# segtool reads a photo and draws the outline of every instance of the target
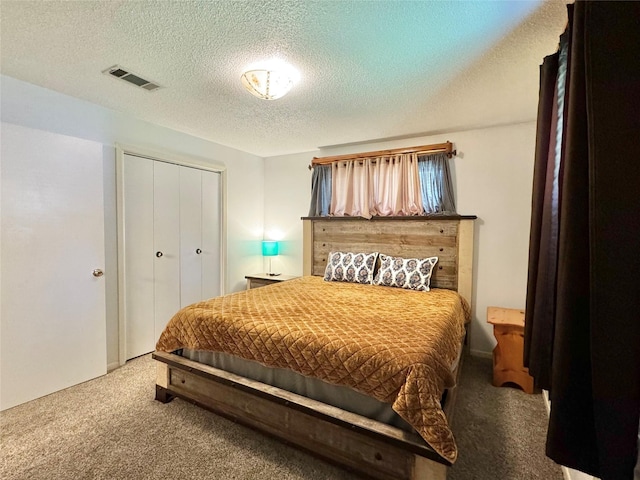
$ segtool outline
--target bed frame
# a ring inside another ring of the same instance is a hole
[[[445,480],[449,462],[436,453],[420,436],[295,394],[169,353],[157,352],[152,355],[157,362],[156,399],[164,403],[178,397],[270,435],[345,468],[375,479]],[[439,256],[439,261],[431,280],[432,286],[457,290],[470,304],[472,292],[473,238],[475,216],[435,216],[431,217],[375,217],[370,220],[348,217],[303,217],[303,274],[323,276],[329,250],[376,251],[395,256],[418,257]],[[451,424],[456,394],[456,387],[446,392],[443,408]],[[458,381],[462,362],[461,356],[455,375]]]

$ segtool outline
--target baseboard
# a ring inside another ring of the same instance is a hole
[[[469,352],[471,356],[485,358],[491,359],[494,357],[493,356],[492,352],[487,352],[478,350],[470,349],[470,351]]]
[[[545,404],[546,410],[548,415],[550,415],[550,405],[551,407],[549,396],[549,392],[546,390],[542,390],[543,398]]]
[[[563,472],[563,476],[565,480],[600,480],[596,477],[593,477],[589,475],[582,472],[571,469],[565,466],[561,466],[562,472]]]
[[[120,367],[120,366],[119,362],[112,362],[114,363],[109,363],[107,366],[107,371],[108,373]]]

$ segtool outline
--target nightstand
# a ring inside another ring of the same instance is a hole
[[[534,392],[533,378],[529,374],[528,369],[523,366],[524,340],[524,323],[525,314],[523,310],[494,307],[487,307],[487,322],[494,326],[494,335],[497,341],[497,345],[493,351],[493,385],[498,387],[510,382],[519,386],[523,391],[530,394]]]
[[[247,281],[247,290],[254,288],[257,288],[271,284],[298,278],[297,276],[286,275],[282,274],[276,276],[272,276],[266,273],[256,274],[244,276]]]

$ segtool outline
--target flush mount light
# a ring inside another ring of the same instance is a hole
[[[251,93],[257,97],[267,100],[274,100],[282,97],[290,91],[294,83],[294,75],[284,70],[268,69],[256,69],[246,71],[242,74],[241,79],[243,86]]]

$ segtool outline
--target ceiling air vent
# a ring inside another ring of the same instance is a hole
[[[146,79],[125,69],[118,65],[115,65],[103,71],[102,73],[130,83],[136,86],[144,89],[148,91],[154,91],[163,87],[156,83]]]

